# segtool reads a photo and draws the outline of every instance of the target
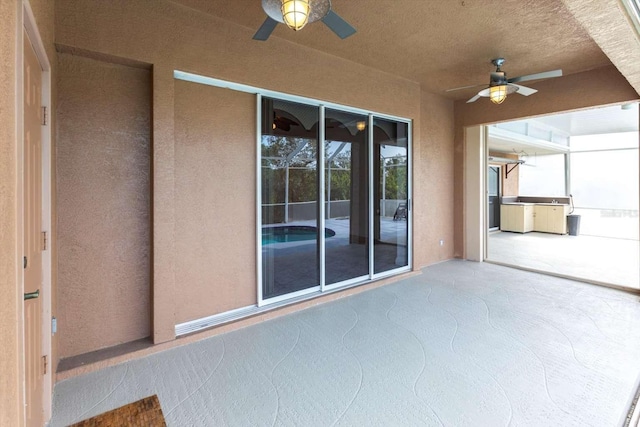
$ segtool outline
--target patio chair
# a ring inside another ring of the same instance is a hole
[[[407,220],[407,203],[405,202],[400,202],[394,214],[393,219],[395,221],[397,221],[403,219]]]

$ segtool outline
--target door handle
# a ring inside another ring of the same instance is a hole
[[[35,299],[39,297],[39,289],[34,292],[26,293],[24,295],[24,300],[27,301],[25,300]]]

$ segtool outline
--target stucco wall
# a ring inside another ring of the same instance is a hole
[[[181,232],[179,219],[181,198],[192,194],[176,194],[181,187],[180,150],[174,143],[174,136],[180,125],[178,111],[173,108],[181,102],[172,75],[174,68],[221,79],[362,108],[413,119],[414,149],[423,144],[420,117],[423,106],[434,117],[433,128],[443,129],[441,122],[452,121],[451,103],[437,97],[421,100],[418,84],[370,68],[273,37],[266,43],[252,41],[254,29],[246,28],[170,2],[149,0],[108,2],[89,0],[81,2],[58,0],[56,4],[56,40],[59,45],[153,64],[153,100],[154,230],[153,234],[154,266],[154,304],[153,322],[155,343],[173,339],[175,324],[193,316],[177,306],[182,285],[180,272],[187,266],[175,255],[181,247],[196,246],[200,240],[186,241],[176,235]],[[199,267],[198,276],[216,277],[234,271],[245,271],[247,275],[255,273],[255,245],[252,240],[244,249],[244,257],[230,257],[225,265],[211,264]],[[415,265],[422,266],[449,256],[433,237],[416,240]],[[250,229],[255,222],[255,189],[243,190],[234,202],[237,211],[250,213],[242,225]],[[452,137],[448,131],[436,130],[426,144],[432,148],[452,146]],[[447,194],[452,183],[440,176],[431,183],[433,194]],[[438,213],[441,223],[433,236],[451,228],[447,215]],[[242,167],[255,164],[255,153],[252,146],[242,160]],[[220,161],[220,174],[231,173],[238,164],[226,165]],[[253,117],[249,124],[244,119],[229,126],[254,128],[255,121]],[[215,105],[203,108],[202,114],[223,114]],[[221,309],[203,305],[196,315]],[[428,233],[432,226],[428,220],[419,228],[421,233]],[[210,226],[216,230],[229,226],[221,221]],[[418,203],[415,213],[429,206],[424,198],[424,204]],[[422,167],[416,155],[414,170],[419,171]],[[252,278],[251,291],[255,292],[256,279]],[[445,197],[441,197],[443,205],[451,202]],[[246,295],[236,301],[244,304]],[[241,142],[235,135],[233,145]],[[450,206],[440,206],[445,212]]]
[[[58,88],[59,92],[57,161],[58,215],[58,297],[59,301],[58,320],[60,354],[62,358],[84,353],[150,336],[150,119],[151,81],[150,70],[105,62],[61,52],[58,56]]]
[[[353,62],[297,45],[276,37],[265,43],[252,40],[255,29],[245,27],[178,5],[166,0],[114,1],[87,0],[80,2],[69,0],[57,0],[56,5],[56,42],[61,45],[72,46],[153,64],[155,69],[162,71],[178,69],[226,80],[359,107],[406,117],[416,116],[419,109],[419,84]]]
[[[0,30],[0,65],[3,71],[0,75],[0,113],[0,156],[2,167],[0,167],[0,311],[3,317],[4,327],[0,328],[0,346],[3,350],[0,354],[0,415],[0,425],[19,425],[22,404],[21,367],[19,360],[21,353],[20,329],[22,324],[22,311],[19,299],[20,283],[18,279],[16,245],[18,237],[17,230],[17,153],[16,114],[15,104],[16,98],[16,66],[15,62],[17,38],[16,32],[18,16],[15,2],[2,1],[0,5],[0,14],[3,24]]]
[[[454,167],[454,150],[453,137],[454,133],[453,102],[441,96],[422,91],[420,117],[421,121],[420,134],[415,134],[414,155],[414,233],[415,263],[418,268],[453,257],[453,203],[454,187],[453,183]],[[443,245],[439,245],[442,239]]]
[[[175,165],[176,233],[176,286],[179,290],[175,297],[176,322],[180,323],[254,304],[257,300],[255,248],[256,136],[256,95],[175,80],[175,139],[176,161]]]

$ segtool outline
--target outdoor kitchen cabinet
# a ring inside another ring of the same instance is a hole
[[[503,204],[501,207],[500,227],[502,231],[508,231],[524,233],[534,230],[534,206],[530,204]]]
[[[567,205],[547,205],[537,204],[534,208],[534,231],[561,234],[567,234],[567,223],[566,218],[569,208]]]
[[[557,204],[512,203],[501,205],[500,228],[503,231],[507,231],[525,233],[532,231],[561,234],[567,234],[567,229],[566,218],[569,209],[569,205]]]

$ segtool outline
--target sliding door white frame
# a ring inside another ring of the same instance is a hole
[[[412,206],[411,202],[412,192],[411,180],[412,174],[412,123],[410,119],[370,111],[363,109],[270,90],[181,71],[175,69],[174,74],[175,79],[233,90],[256,95],[256,257],[257,304],[253,307],[280,306],[284,302],[292,302],[363,284],[372,280],[410,271],[412,267]],[[270,298],[264,298],[262,286],[262,208],[261,203],[262,187],[261,146],[262,100],[263,96],[271,98],[319,107],[319,127],[318,146],[319,164],[317,170],[319,178],[318,212],[319,216],[318,225],[322,231],[319,235],[319,252],[320,283],[316,286],[291,293]],[[369,208],[369,234],[368,238],[369,272],[365,275],[326,286],[325,270],[326,266],[325,247],[325,176],[325,159],[324,146],[325,136],[324,121],[326,108],[368,116],[368,142],[369,188],[368,192]],[[374,118],[386,119],[408,124],[408,190],[408,237],[407,241],[408,259],[408,266],[374,274],[374,248],[373,244],[374,226],[374,196],[371,188],[373,181],[373,128]],[[177,325],[177,328],[185,329],[207,319],[214,322],[218,317],[226,319],[225,313]],[[243,315],[249,315],[252,306],[230,311],[242,311]],[[205,326],[213,326],[209,323]]]

